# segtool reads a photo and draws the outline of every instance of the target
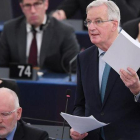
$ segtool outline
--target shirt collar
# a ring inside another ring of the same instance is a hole
[[[99,55],[97,56],[101,57],[100,56],[104,51],[99,48],[98,47]]]
[[[13,140],[15,132],[17,127],[17,122],[16,125],[12,131],[11,134],[10,132],[6,138],[8,140]]]
[[[31,32],[31,28],[33,28],[30,26],[32,25],[27,22],[26,24],[26,28],[27,32]],[[47,20],[47,16],[46,14],[42,23],[43,24],[45,24]],[[35,28],[37,30],[35,31],[40,31],[40,25],[39,27]]]

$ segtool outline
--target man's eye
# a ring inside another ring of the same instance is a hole
[[[34,6],[36,6],[40,5],[39,1],[38,3],[34,3]]]
[[[87,21],[87,24],[91,24],[91,21]]]
[[[10,114],[8,113],[1,113],[2,116],[8,116]]]
[[[96,20],[95,23],[98,24],[102,23],[102,21],[100,20]]]
[[[26,4],[25,6],[24,4],[24,7],[28,7],[27,8],[32,6],[30,4]]]

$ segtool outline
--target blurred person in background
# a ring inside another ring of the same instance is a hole
[[[125,23],[122,27],[122,29],[126,31],[131,37],[135,39],[140,43],[140,18],[136,18],[138,19],[131,20]]]
[[[56,11],[52,13],[52,16],[58,19],[59,20],[68,19],[72,17],[79,9],[80,11],[82,16],[83,22],[86,18],[86,9],[87,5],[93,1],[94,0],[63,0],[63,1],[58,7]],[[120,10],[121,14],[121,24],[124,25],[122,24],[132,19],[134,19],[140,16],[140,7],[139,9],[140,1],[138,0],[112,0],[116,3]]]
[[[31,64],[36,67],[36,66],[42,69],[45,69],[51,72],[63,73],[67,73],[69,70],[69,63],[79,52],[79,45],[77,41],[75,33],[73,28],[60,22],[54,18],[53,17],[49,17],[46,13],[49,4],[48,0],[20,0],[20,6],[24,15],[15,19],[13,19],[5,23],[3,31],[1,35],[0,44],[0,66],[9,66],[10,63],[15,63],[24,64],[26,63]],[[75,60],[72,64],[72,72],[76,72],[76,62]]]

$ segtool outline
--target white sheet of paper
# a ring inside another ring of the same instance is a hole
[[[108,125],[102,122],[100,122],[93,117],[94,116],[86,117],[82,117],[76,116],[61,112],[60,114],[68,123],[75,131],[80,133],[81,134],[85,133],[87,132],[101,127],[106,125]]]
[[[136,72],[140,67],[140,43],[139,43],[135,40],[123,30],[119,33],[119,35],[118,36],[111,46],[102,58],[102,59],[107,63],[119,74],[120,69],[123,69],[127,71],[127,67],[129,67],[135,70]]]

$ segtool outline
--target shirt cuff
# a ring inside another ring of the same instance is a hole
[[[138,102],[140,96],[140,92],[136,95],[134,95],[134,98],[135,102]]]

